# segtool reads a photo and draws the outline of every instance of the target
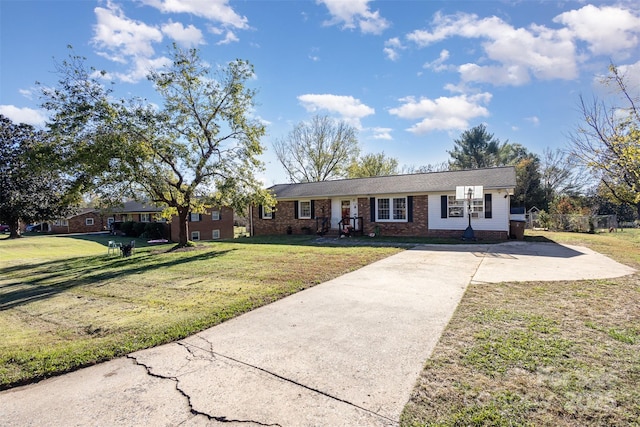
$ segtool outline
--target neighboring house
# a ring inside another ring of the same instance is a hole
[[[188,222],[189,240],[195,241],[204,240],[230,239],[234,238],[234,220],[233,209],[226,207],[220,208],[211,208],[200,214],[191,213],[188,218]],[[178,221],[175,216],[171,222],[171,241],[179,241],[179,230]]]
[[[113,224],[129,221],[140,222],[161,222],[166,223],[168,238],[173,241],[179,241],[179,229],[177,217],[173,217],[170,222],[160,217],[163,208],[150,203],[127,201],[122,206],[106,211],[89,208],[83,208],[76,214],[63,219],[48,222],[49,231],[62,234],[73,233],[84,233],[106,231],[111,230]],[[230,239],[234,237],[234,228],[233,209],[226,207],[212,208],[201,214],[190,214],[188,227],[190,240],[205,240]]]
[[[43,230],[58,234],[99,232],[108,230],[108,225],[104,215],[99,212],[101,211],[91,208],[81,208],[78,212],[63,219],[58,219],[47,223],[48,229]]]
[[[140,222],[167,222],[166,220],[160,217],[163,208],[151,203],[132,201],[126,201],[123,205],[111,209],[107,217],[107,223],[109,228],[113,222],[125,222],[129,221]]]
[[[188,223],[189,239],[194,241],[205,240],[230,239],[234,238],[234,232],[233,209],[226,207],[220,208],[209,208],[204,213],[198,214],[190,214],[188,218]],[[146,222],[167,222],[170,240],[175,241],[179,241],[179,223],[177,217],[172,217],[171,221],[167,221],[159,216],[164,208],[148,203],[132,201],[128,201],[120,208],[113,209],[112,214],[107,220],[109,225],[113,222],[123,222],[127,221]]]
[[[507,239],[510,228],[510,198],[516,186],[515,167],[493,168],[365,178],[306,183],[276,185],[270,188],[278,203],[274,207],[256,206],[251,209],[251,226],[253,235],[320,233],[338,233],[350,227],[353,232],[365,234],[375,233],[386,236],[461,237],[468,224],[468,202],[456,198],[456,188],[462,186],[483,186],[483,194],[471,202],[471,225],[477,238]]]

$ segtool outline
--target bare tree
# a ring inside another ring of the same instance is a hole
[[[609,104],[594,97],[589,103],[581,95],[579,107],[583,120],[570,136],[571,154],[592,172],[608,190],[612,199],[635,206],[640,217],[640,113],[637,108],[640,96],[631,92],[625,81],[625,77],[614,64],[609,66],[609,75],[602,80],[603,84],[613,88],[618,96],[616,100]]]
[[[348,166],[356,159],[359,153],[358,142],[355,129],[343,121],[335,121],[327,116],[314,116],[311,121],[298,123],[286,138],[277,140],[274,144],[275,153],[288,175],[291,182],[310,182],[323,181],[345,177]]]
[[[547,203],[551,202],[556,195],[564,195],[575,196],[583,192],[589,180],[586,174],[585,168],[581,165],[576,163],[568,153],[560,149],[553,150],[549,148],[544,148],[540,166],[541,172],[542,186],[545,192],[545,196]]]

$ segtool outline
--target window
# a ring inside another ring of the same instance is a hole
[[[59,226],[68,226],[68,220],[64,219],[62,220],[56,220],[54,223],[54,225]]]
[[[380,220],[389,220],[390,218],[390,214],[389,199],[378,199],[378,212],[377,219]]]
[[[220,230],[216,230],[218,229],[212,231],[212,239],[220,239]]]
[[[475,199],[471,200],[471,206],[469,209],[467,200],[457,200],[456,196],[450,195],[448,196],[443,196],[443,203],[445,203],[444,199],[446,198],[446,209],[443,213],[442,218],[462,218],[470,212],[472,218],[485,218],[485,201],[486,197],[483,199]],[[488,200],[490,200],[489,196]]]
[[[310,219],[312,215],[311,210],[311,201],[300,201],[299,204],[299,218],[304,219]]]
[[[191,234],[191,240],[194,241],[199,241],[200,239],[200,232],[198,231],[192,231]]]
[[[450,195],[448,198],[448,208],[447,210],[449,218],[453,218],[464,217],[465,204],[465,200],[456,200],[456,196]]]
[[[273,217],[273,208],[272,208],[268,206],[263,206],[262,209],[262,219],[272,219]]]
[[[109,217],[107,220],[107,224],[109,227],[115,222],[115,218],[113,217]]]
[[[140,221],[143,222],[150,222],[150,214],[148,213],[141,213],[140,216]]]
[[[217,221],[215,220],[220,220],[220,211],[214,210],[211,215],[212,220]]]
[[[407,197],[400,197],[396,198],[377,198],[377,221],[407,221]]]
[[[200,221],[200,214],[196,213],[190,213],[190,216],[189,221],[192,222],[196,222]]]
[[[85,221],[85,225],[88,226],[93,226],[94,224],[94,218],[86,218]]]
[[[484,207],[483,200],[481,199],[475,199],[477,200],[472,200],[471,205],[471,217],[474,218],[484,218]]]

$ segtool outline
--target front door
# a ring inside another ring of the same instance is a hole
[[[350,218],[351,216],[351,201],[349,200],[342,200],[341,203],[341,217],[344,218]]]

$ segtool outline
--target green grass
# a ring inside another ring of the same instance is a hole
[[[488,284],[469,285],[461,303],[420,376],[400,419],[402,426],[640,426],[640,288],[640,273],[621,278],[601,280]],[[590,247],[632,267],[640,268],[640,230],[627,230],[618,233],[586,234],[538,232],[526,234],[527,240],[560,242]]]
[[[392,247],[322,247],[315,244],[310,236],[276,237],[198,244],[195,248],[173,251],[171,245],[149,246],[142,240],[136,242],[136,250],[132,257],[107,256],[107,236],[93,235],[80,237],[33,236],[15,240],[0,239],[0,379],[0,388],[6,388],[72,370],[145,348],[179,339],[270,302],[330,279],[402,250]]]

